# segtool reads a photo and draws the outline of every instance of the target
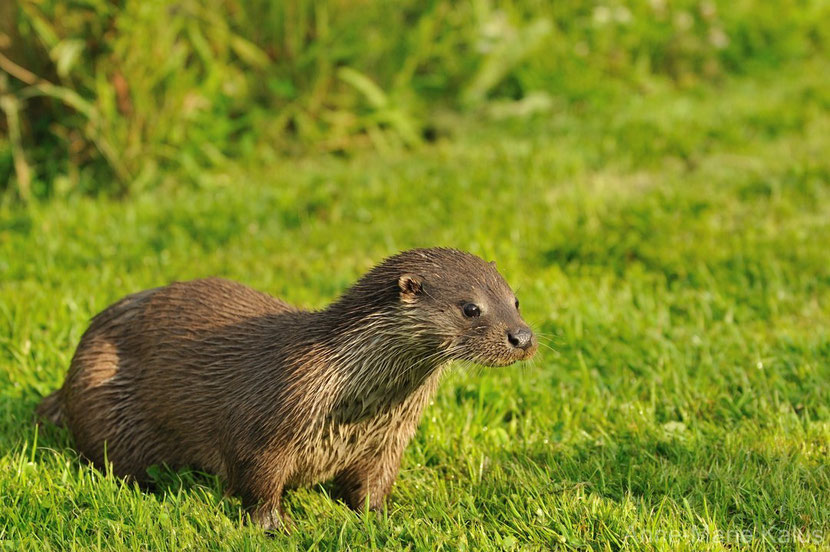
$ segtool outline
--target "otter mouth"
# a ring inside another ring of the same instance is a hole
[[[472,339],[468,336],[458,336],[461,338],[442,344],[447,357],[455,360],[472,362],[486,367],[506,367],[516,363],[529,360],[534,357],[538,349],[538,342],[533,335],[530,341],[521,346],[512,344],[507,339],[503,342],[486,339]]]
[[[495,368],[500,367],[506,367],[521,361],[526,361],[532,358],[535,354],[538,347],[535,345],[527,349],[517,349],[506,354],[497,356],[481,355],[472,355],[464,359],[474,362],[481,365]]]
[[[505,367],[509,366],[518,362],[526,361],[533,357],[533,353],[529,354],[524,354],[518,355],[508,358],[500,359],[489,361],[483,364],[492,367]]]

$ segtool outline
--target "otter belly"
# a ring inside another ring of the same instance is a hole
[[[389,430],[389,420],[377,419],[373,418],[356,424],[340,424],[332,422],[319,422],[308,435],[297,444],[296,464],[287,484],[293,487],[308,485],[327,481],[349,466],[361,460],[378,454],[386,446]]]
[[[329,411],[326,416],[309,425],[308,431],[303,433],[296,442],[296,463],[288,484],[293,487],[318,483],[326,481],[352,466],[386,456],[392,451],[400,452],[414,435],[423,409],[440,377],[440,371],[430,376],[427,384],[416,390],[406,399],[398,403],[381,405],[374,413],[355,422],[342,422],[343,413],[335,409]]]

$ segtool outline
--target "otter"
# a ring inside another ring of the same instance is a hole
[[[220,475],[229,493],[239,496],[251,519],[267,530],[289,530],[292,524],[280,504],[284,489],[331,480],[350,508],[380,510],[398,473],[401,457],[446,365],[453,360],[466,360],[489,366],[505,366],[534,356],[538,340],[520,315],[518,299],[492,263],[456,249],[431,248],[403,251],[374,267],[333,303],[319,311],[305,311],[241,284],[218,278],[179,282],[126,296],[94,317],[79,343],[62,387],[44,399],[38,408],[39,417],[69,428],[79,453],[98,467],[111,463],[114,474],[149,483],[148,466],[193,467]]]

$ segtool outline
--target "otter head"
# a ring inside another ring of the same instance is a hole
[[[518,299],[493,263],[468,253],[450,249],[434,248],[407,251],[388,260],[398,273],[397,282],[399,307],[411,321],[415,319],[419,332],[412,339],[427,339],[450,358],[470,361],[491,366],[503,366],[531,358],[538,348],[537,338],[520,314]]]

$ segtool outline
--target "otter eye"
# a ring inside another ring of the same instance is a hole
[[[480,310],[477,305],[470,303],[466,303],[462,308],[463,312],[466,317],[471,318],[480,316]]]
[[[517,298],[515,301],[515,307],[518,311],[519,309],[519,301]]]

